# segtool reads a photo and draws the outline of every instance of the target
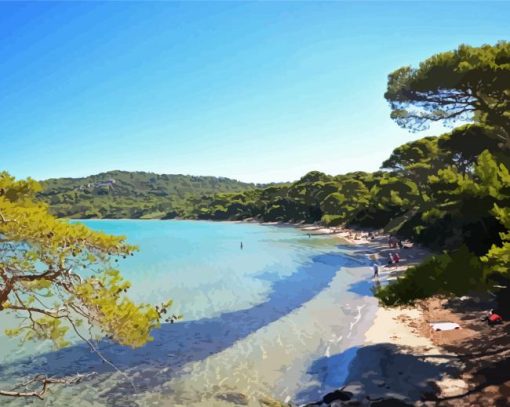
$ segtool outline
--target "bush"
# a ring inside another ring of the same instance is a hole
[[[449,254],[433,256],[420,265],[409,268],[404,276],[400,278],[394,283],[376,290],[375,295],[384,305],[389,306],[407,305],[411,304],[416,300],[428,298],[434,295],[453,296],[461,296],[475,290],[483,290],[487,288],[487,279],[483,265],[479,258],[469,251],[465,245]]]

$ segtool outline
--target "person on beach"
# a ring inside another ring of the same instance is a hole
[[[503,321],[502,317],[498,314],[492,309],[491,309],[488,314],[487,319],[488,324],[492,326],[494,325],[501,324]]]
[[[374,273],[373,278],[379,277],[379,267],[377,263],[374,263],[373,265],[373,269]]]
[[[392,267],[394,262],[393,255],[394,254],[390,252],[388,256],[388,262],[387,267]]]
[[[396,267],[399,264],[400,258],[399,254],[397,252],[393,254],[393,263]]]

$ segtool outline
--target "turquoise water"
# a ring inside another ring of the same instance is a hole
[[[32,401],[36,405],[68,405],[77,401],[84,405],[230,406],[243,404],[258,405],[264,396],[301,402],[314,400],[342,383],[355,347],[361,344],[363,331],[370,322],[374,301],[369,294],[366,282],[370,272],[363,254],[355,253],[352,247],[342,246],[340,240],[323,236],[309,236],[296,228],[243,223],[222,223],[194,221],[83,220],[91,228],[126,237],[130,243],[138,245],[141,252],[118,263],[123,275],[132,282],[131,297],[139,301],[157,303],[170,298],[175,302],[171,312],[182,313],[185,319],[175,324],[166,324],[154,333],[154,341],[140,349],[131,350],[106,342],[100,344],[101,351],[124,373],[119,373],[99,362],[96,356],[80,343],[61,351],[51,351],[46,343],[34,348],[24,347],[17,352],[9,351],[11,344],[2,347],[3,368],[1,380],[10,380],[43,371],[58,375],[80,372],[96,372],[97,376],[88,382],[59,390],[42,402]]]
[[[140,250],[136,255],[120,262],[124,277],[134,283],[129,295],[138,300],[152,303],[171,298],[176,302],[173,310],[182,313],[188,321],[218,315],[224,312],[248,308],[263,301],[270,290],[271,283],[290,275],[311,256],[333,250],[338,241],[322,237],[308,238],[306,234],[292,227],[262,226],[256,224],[198,221],[177,221],[90,220],[82,222],[92,228],[113,234],[127,236],[129,242],[139,246]],[[243,249],[239,249],[242,241]]]

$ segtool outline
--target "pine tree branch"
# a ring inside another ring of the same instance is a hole
[[[78,383],[87,378],[96,374],[95,372],[87,374],[77,374],[73,376],[60,378],[50,377],[43,375],[38,375],[24,383],[17,385],[11,390],[0,390],[0,396],[15,397],[34,397],[42,400],[47,391],[50,384],[64,384],[69,385]],[[25,391],[17,391],[20,387],[26,388],[36,383],[40,383],[41,387],[39,390]]]

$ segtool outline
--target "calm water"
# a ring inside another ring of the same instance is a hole
[[[131,350],[108,343],[101,343],[102,352],[123,371],[122,375],[103,364],[80,343],[61,351],[51,351],[47,344],[15,349],[12,343],[3,340],[1,379],[9,380],[43,371],[61,375],[77,372],[98,372],[96,378],[85,383],[60,390],[43,401],[31,401],[36,405],[68,405],[79,400],[81,405],[158,406],[209,406],[258,405],[265,396],[302,402],[317,399],[324,393],[340,385],[347,372],[348,363],[362,341],[361,335],[371,319],[375,302],[369,294],[367,279],[370,273],[363,255],[354,253],[335,239],[318,236],[309,237],[295,228],[253,224],[176,221],[91,220],[83,222],[94,229],[127,236],[129,242],[140,246],[140,252],[119,263],[124,276],[132,282],[131,296],[139,301],[157,303],[172,297],[175,304],[172,311],[184,314],[183,322],[165,325],[154,333],[155,341],[140,349]]]

